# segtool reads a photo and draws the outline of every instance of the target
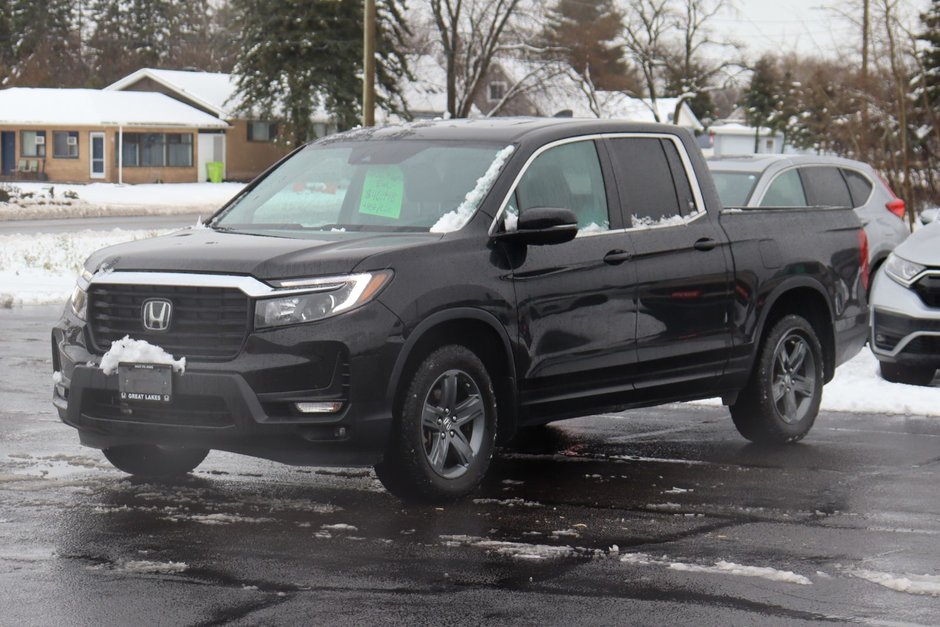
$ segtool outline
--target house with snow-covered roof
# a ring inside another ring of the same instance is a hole
[[[199,158],[197,138],[199,134],[225,132],[229,125],[223,120],[159,93],[127,93],[85,89],[19,88],[0,89],[0,175],[5,179],[30,179],[69,182],[115,182],[136,183],[197,181]]]
[[[227,122],[228,126],[223,132],[202,132],[198,139],[200,154],[205,156],[205,161],[224,162],[224,178],[235,180],[248,180],[256,176],[287,153],[291,148],[285,141],[278,141],[282,136],[278,120],[245,113],[242,109],[235,76],[230,74],[197,71],[142,68],[106,87],[106,91],[136,91],[161,93]],[[336,123],[322,105],[313,114],[314,131],[317,137],[336,132]],[[200,180],[205,180],[205,167],[200,169]]]

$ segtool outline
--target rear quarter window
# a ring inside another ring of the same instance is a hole
[[[841,169],[849,188],[853,205],[853,208],[861,207],[867,203],[873,189],[873,185],[869,179],[859,172],[848,169]]]

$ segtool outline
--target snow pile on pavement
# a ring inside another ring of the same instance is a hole
[[[472,216],[492,186],[505,163],[514,151],[514,146],[510,145],[504,148],[497,153],[493,161],[486,171],[477,181],[473,189],[467,193],[461,204],[454,210],[442,216],[430,229],[431,233],[444,233],[456,231],[463,227]]]
[[[940,576],[906,574],[903,577],[886,573],[868,570],[853,570],[850,574],[896,591],[919,595],[924,595],[940,597]]]
[[[811,585],[811,580],[804,576],[788,571],[767,567],[747,566],[723,560],[716,561],[714,565],[703,565],[671,561],[664,557],[659,559],[643,553],[628,553],[619,558],[622,563],[645,566],[650,565],[664,566],[672,570],[688,572],[715,574],[724,574],[737,576],[754,577],[775,581],[803,585]]]
[[[56,233],[9,235],[0,235],[0,307],[28,304],[64,303],[75,284],[75,280],[88,256],[100,248],[124,242],[148,238],[170,232],[165,230],[127,230],[116,229],[109,231],[83,231],[71,233]]]
[[[769,580],[802,585],[811,585],[811,581],[806,577],[789,571],[785,571],[767,567],[746,566],[722,560],[718,560],[713,567],[674,562],[669,564],[669,569],[689,572],[725,574],[750,577],[757,577]]]
[[[244,188],[243,183],[192,183],[121,185],[108,183],[76,184],[18,182],[8,187],[15,191],[9,202],[0,202],[0,220],[51,219],[95,216],[177,214],[194,213],[200,211],[213,212]]]
[[[821,411],[839,411],[853,413],[877,413],[889,415],[940,417],[940,388],[936,385],[928,387],[891,383],[881,378],[877,360],[867,347],[854,358],[837,369],[833,381],[826,385],[823,391]],[[708,399],[694,403],[720,407],[721,399]]]
[[[531,560],[555,559],[573,557],[579,554],[583,549],[563,545],[559,546],[553,545],[531,544],[487,539],[475,536],[459,535],[441,535],[440,537],[445,546],[455,547],[460,546],[468,546],[478,548],[502,556],[514,559]]]
[[[101,357],[100,366],[105,375],[115,374],[118,370],[118,366],[120,362],[137,363],[160,364],[172,365],[173,370],[181,374],[185,373],[186,358],[175,359],[163,349],[153,345],[143,340],[135,340],[127,336],[119,340],[112,342],[112,347]]]

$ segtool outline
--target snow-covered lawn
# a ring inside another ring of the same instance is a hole
[[[0,203],[0,220],[31,219],[47,219],[94,216],[172,214],[206,212],[214,211],[244,188],[243,183],[196,183],[120,185],[108,183],[72,184],[25,182],[16,182],[9,184],[28,198],[18,195],[17,199],[8,203]]]
[[[0,236],[0,307],[11,307],[25,304],[64,303],[72,289],[85,258],[99,248],[117,243],[151,237],[168,231],[131,231],[117,229],[110,231],[84,231],[75,233],[16,235]],[[852,360],[838,369],[836,377],[824,390],[822,409],[830,411],[940,417],[940,386],[922,387],[889,383],[879,377],[877,361],[867,348]],[[719,399],[709,399],[699,404],[720,405]]]

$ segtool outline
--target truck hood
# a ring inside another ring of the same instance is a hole
[[[897,247],[895,252],[900,256],[909,261],[926,266],[940,267],[940,222],[934,222],[919,229],[909,236]]]
[[[442,236],[428,233],[391,234],[361,233],[317,233],[304,237],[278,237],[222,232],[209,229],[191,229],[153,238],[108,247],[91,254],[84,267],[93,272],[103,268],[123,271],[180,272],[249,275],[261,280],[343,274],[349,272],[373,254],[411,247],[438,241]]]

